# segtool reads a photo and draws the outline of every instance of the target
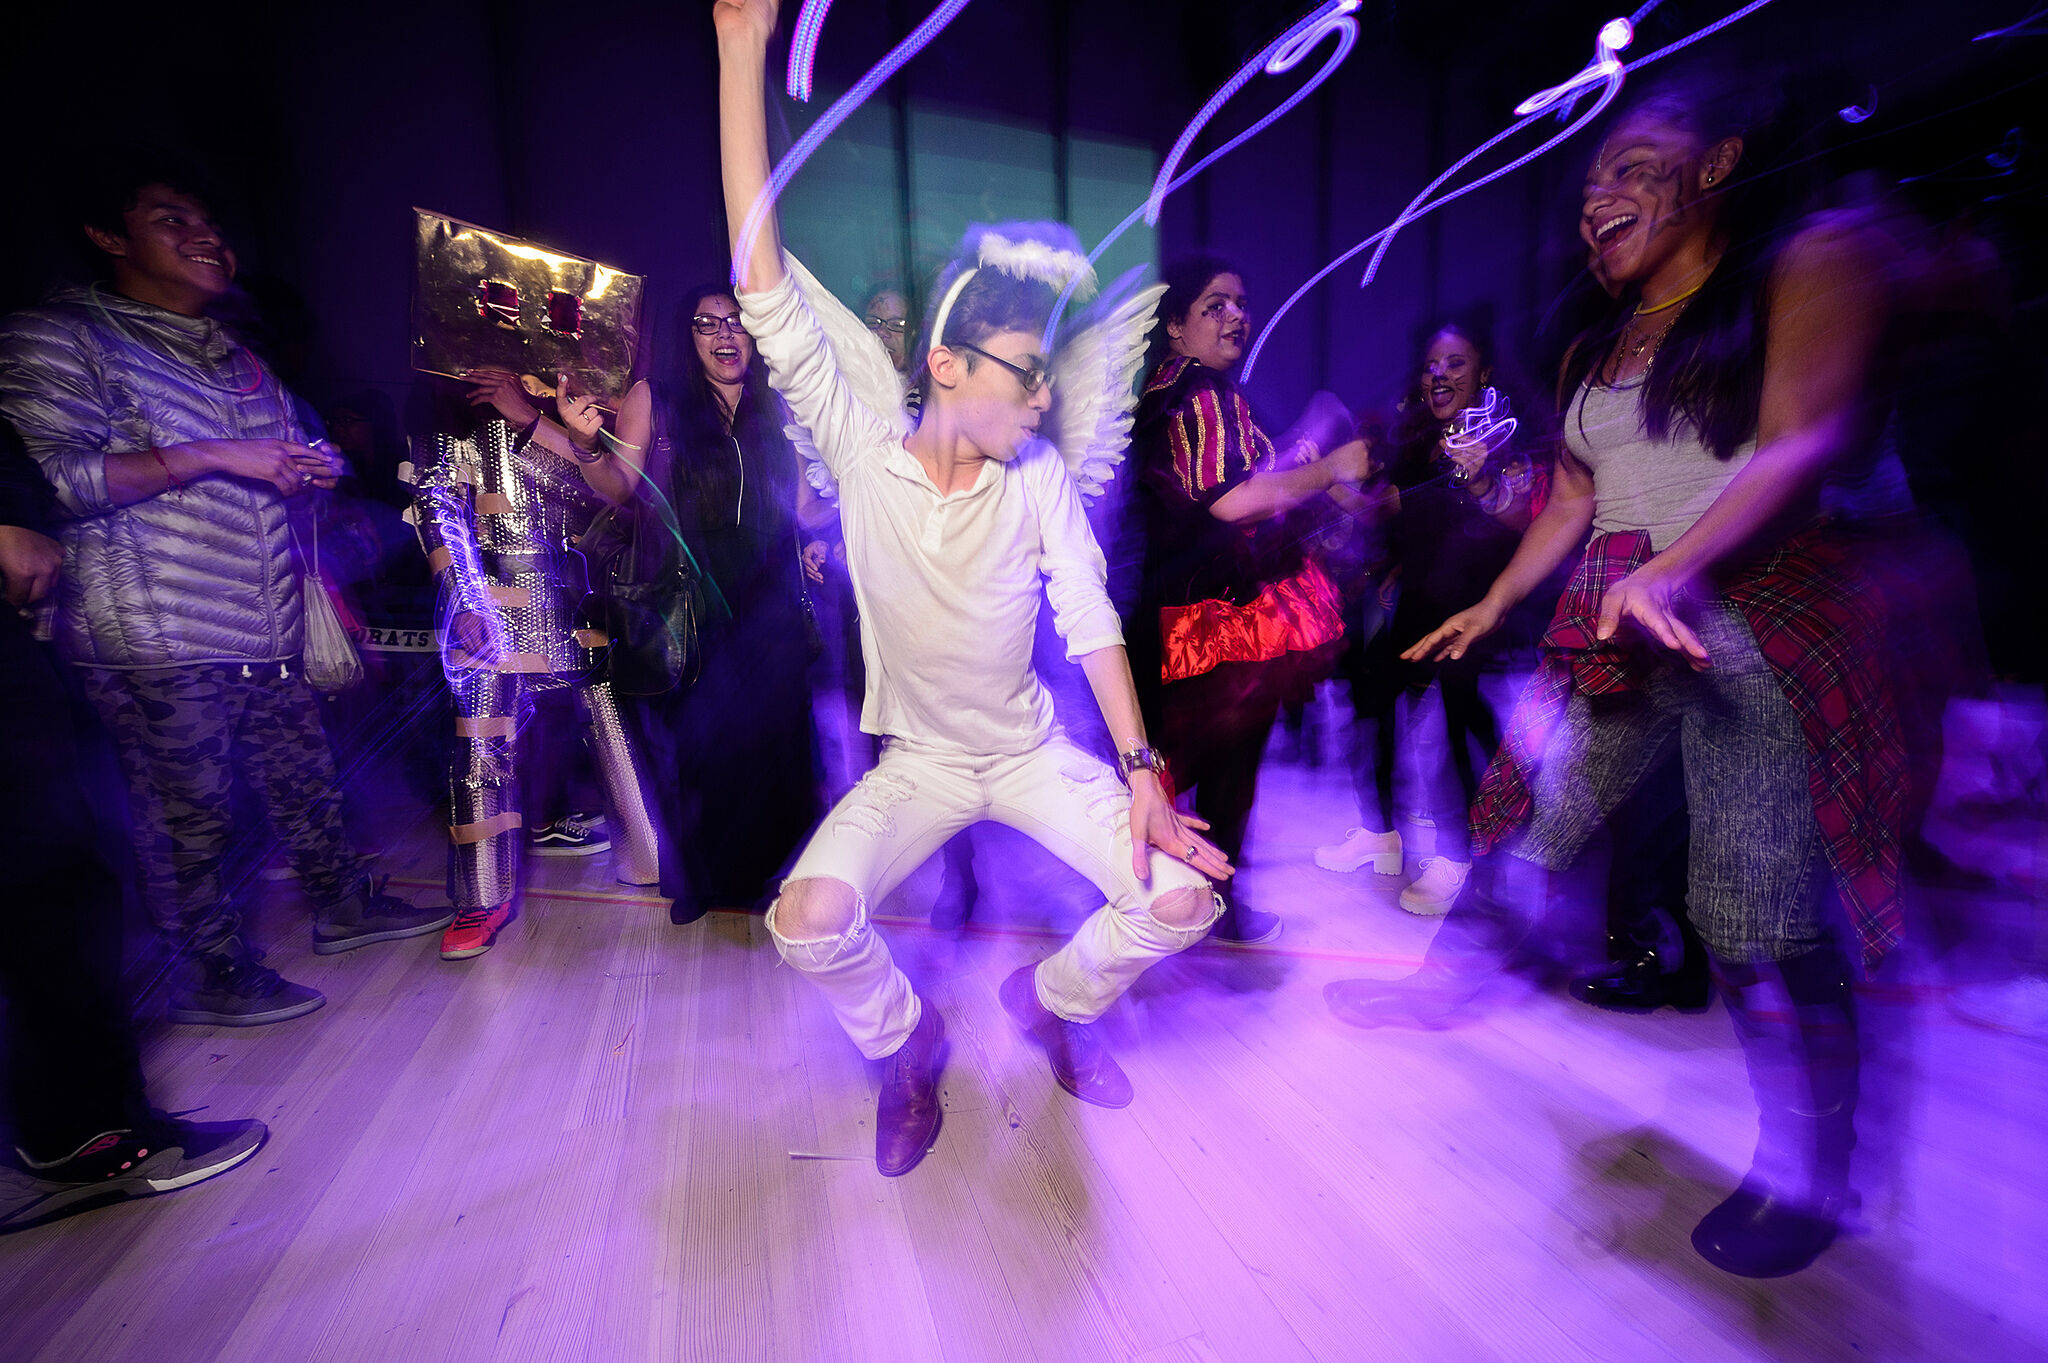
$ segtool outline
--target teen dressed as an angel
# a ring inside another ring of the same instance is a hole
[[[1151,296],[1142,296],[1046,355],[1043,339],[1059,288],[1088,268],[1064,230],[978,230],[939,283],[923,361],[921,418],[910,428],[888,356],[862,325],[783,252],[772,213],[740,262],[739,303],[773,382],[836,480],[868,674],[862,728],[886,738],[880,763],[832,810],[801,853],[767,919],[778,953],[815,983],[862,1054],[887,1061],[876,1126],[876,1164],[884,1175],[907,1173],[933,1145],[942,1119],[937,1090],[946,1052],[941,1016],[916,994],[870,921],[870,908],[961,827],[988,818],[1022,830],[1099,885],[1107,900],[1057,953],[1013,973],[1000,988],[1004,1008],[1048,1057],[1057,1081],[1079,1099],[1115,1108],[1131,1101],[1131,1086],[1092,1025],[1149,965],[1199,942],[1219,912],[1209,881],[1232,874],[1228,861],[1166,797],[1144,732],[1117,616],[1105,591],[1105,560],[1086,522],[1076,480],[1098,480],[1122,452]],[[770,173],[765,116],[765,54],[777,19],[775,0],[716,0],[724,193],[737,253],[748,214]],[[1030,653],[1042,593],[1070,657],[1080,663],[1122,756],[1123,776],[1063,738]]]

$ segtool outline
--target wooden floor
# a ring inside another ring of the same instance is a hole
[[[490,955],[443,964],[428,939],[315,958],[298,921],[272,913],[273,965],[329,994],[323,1012],[262,1030],[156,1029],[146,1047],[156,1102],[211,1118],[261,1115],[274,1136],[246,1168],[181,1194],[111,1208],[0,1241],[0,1354],[10,1360],[1259,1360],[1999,1360],[2048,1357],[2048,1046],[1966,1027],[1911,976],[1873,991],[1865,1012],[1880,1039],[1861,1119],[1862,1224],[1807,1273],[1767,1284],[1724,1277],[1694,1256],[1686,1236],[1746,1163],[1755,1120],[1725,1012],[1629,1019],[1533,996],[1450,1033],[1358,1032],[1333,1024],[1319,995],[1326,980],[1410,969],[1432,927],[1394,908],[1395,882],[1316,871],[1307,853],[1346,825],[1349,787],[1336,771],[1269,765],[1246,891],[1290,921],[1271,949],[1199,949],[1156,968],[1104,1023],[1139,1092],[1128,1111],[1098,1111],[1069,1100],[1001,1016],[994,987],[1089,907],[1086,889],[1008,836],[982,836],[983,928],[944,938],[917,921],[936,886],[929,869],[885,908],[891,941],[955,1038],[939,1148],[909,1177],[886,1181],[871,1166],[874,1079],[801,978],[779,966],[758,919],[727,913],[676,929],[655,902],[608,884],[608,858],[537,863],[522,917]],[[421,826],[387,856],[402,882],[437,894],[439,847]]]

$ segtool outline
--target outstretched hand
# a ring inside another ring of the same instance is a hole
[[[1462,658],[1470,648],[1498,629],[1506,613],[1484,600],[1478,604],[1454,615],[1400,655],[1403,660],[1422,663]]]
[[[1685,595],[1685,583],[1657,567],[1656,559],[1607,589],[1604,595],[1596,628],[1596,638],[1603,643],[1613,639],[1624,626],[1633,626],[1665,648],[1683,655],[1695,670],[1704,670],[1711,666],[1710,656],[1694,631],[1680,617],[1676,608]]]
[[[1215,881],[1233,876],[1234,868],[1220,849],[1196,832],[1210,827],[1205,821],[1174,809],[1156,776],[1142,770],[1133,777],[1131,806],[1129,815],[1133,846],[1133,870],[1141,882],[1150,882],[1149,858],[1152,847],[1188,865]]]

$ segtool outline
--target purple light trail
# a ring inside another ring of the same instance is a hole
[[[1087,257],[1092,266],[1122,234],[1141,220],[1156,225],[1165,197],[1283,116],[1322,84],[1347,57],[1357,38],[1357,23],[1349,16],[1360,8],[1362,0],[1330,0],[1289,28],[1248,62],[1213,95],[1184,130],[1162,166],[1149,198],[1103,238]],[[1205,124],[1263,68],[1267,75],[1285,74],[1301,63],[1326,33],[1335,33],[1338,46],[1314,77],[1248,129],[1210,153],[1185,172],[1175,176],[1174,171]],[[1076,281],[1070,283],[1057,300],[1042,343],[1049,348],[1058,319],[1072,297]]]
[[[1379,246],[1361,281],[1361,289],[1370,284],[1395,234],[1405,225],[1524,166],[1576,133],[1608,106],[1619,92],[1625,75],[1682,50],[1769,4],[1772,0],[1753,0],[1730,14],[1634,62],[1623,65],[1616,56],[1632,37],[1633,20],[1615,19],[1602,26],[1596,38],[1595,60],[1569,81],[1539,93],[1517,107],[1516,113],[1526,115],[1455,163],[1428,186],[1392,224],[1355,245],[1310,277],[1275,311],[1246,357],[1241,379],[1249,383],[1268,338],[1294,305],[1340,266],[1370,246]],[[1593,107],[1545,142],[1506,165],[1439,198],[1429,201],[1426,197],[1475,160],[1531,124],[1554,104],[1575,99],[1596,83],[1603,88]],[[1635,21],[1647,15],[1659,0],[1653,0],[1635,12]]]
[[[748,211],[731,263],[731,278],[736,288],[765,218],[783,190],[821,143],[828,137],[889,78],[935,38],[966,6],[970,0],[943,0],[925,20],[847,91],[799,138],[773,170],[768,181]],[[830,0],[818,0],[816,24],[823,25],[823,12]],[[799,25],[812,14],[808,6],[799,19]]]
[[[812,72],[819,40],[832,0],[806,0],[795,24],[788,58],[787,89],[790,97],[799,102],[808,102],[812,94]]]

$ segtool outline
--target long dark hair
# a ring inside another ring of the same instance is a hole
[[[667,367],[667,377],[656,384],[673,465],[671,475],[678,503],[689,502],[701,508],[730,508],[736,501],[740,472],[732,453],[731,439],[752,451],[779,447],[788,457],[766,460],[787,485],[762,490],[794,505],[795,458],[783,429],[785,420],[781,402],[769,385],[765,366],[757,352],[747,370],[729,434],[722,401],[699,357],[690,320],[707,296],[735,301],[730,286],[714,280],[684,294],[678,318],[675,358]]]
[[[1145,372],[1149,377],[1172,353],[1166,323],[1184,324],[1190,311],[1212,280],[1223,274],[1236,274],[1242,281],[1243,273],[1236,263],[1220,255],[1204,252],[1171,261],[1161,272],[1161,280],[1167,287],[1157,306],[1158,322],[1150,334]]]
[[[1716,229],[1726,245],[1719,262],[1664,335],[1645,381],[1641,405],[1647,434],[1661,440],[1679,423],[1692,427],[1720,459],[1728,459],[1756,435],[1763,378],[1770,275],[1792,218],[1781,99],[1756,85],[1698,72],[1670,77],[1629,102],[1609,123],[1603,137],[1632,116],[1650,115],[1691,136],[1704,150],[1731,136],[1743,138],[1744,152],[1723,188],[1715,190],[1721,209]],[[1561,390],[1568,402],[1580,385],[1597,378],[1640,305],[1640,289],[1630,286],[1613,300],[1597,300],[1598,315],[1580,332],[1565,360]]]

